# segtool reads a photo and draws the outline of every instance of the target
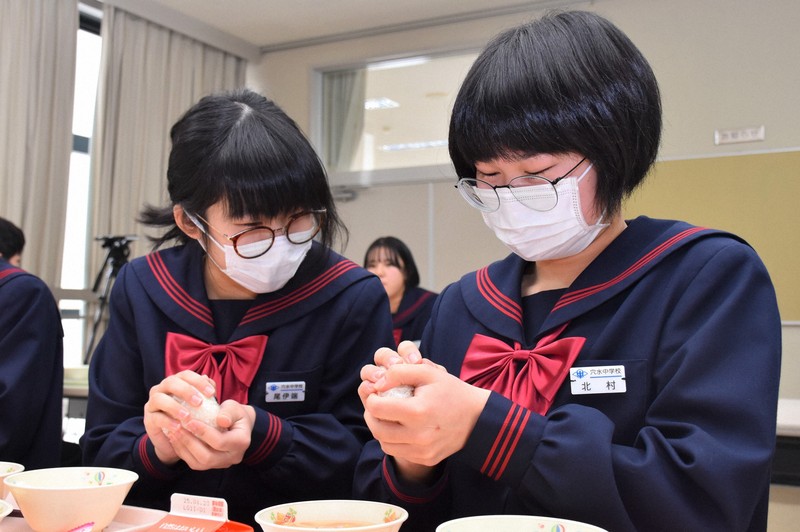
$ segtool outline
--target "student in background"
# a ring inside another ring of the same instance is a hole
[[[162,208],[148,207],[142,213],[143,222],[167,231],[155,240],[157,248],[174,239],[178,244],[130,261],[121,268],[111,294],[109,326],[91,359],[86,431],[81,441],[85,463],[130,469],[140,474],[128,500],[133,504],[167,509],[172,492],[222,497],[228,502],[230,519],[255,526],[254,513],[267,506],[293,500],[350,497],[354,465],[368,434],[358,396],[359,370],[377,348],[393,343],[387,295],[374,275],[330,249],[336,235],[343,231],[320,159],[297,125],[272,101],[245,89],[204,97],[181,117],[171,129],[172,145],[167,173],[170,204]],[[208,424],[193,413],[200,406]],[[217,416],[211,396],[221,404]]]
[[[25,241],[23,231],[7,220],[0,218],[0,413],[0,460],[20,463],[28,469],[55,467],[60,464],[62,440],[63,358],[63,333],[59,310],[50,289],[42,280],[18,267]]]
[[[379,277],[388,295],[392,316],[396,345],[405,340],[419,342],[430,315],[437,294],[419,287],[420,278],[413,256],[407,245],[396,237],[387,236],[376,239],[365,252],[364,267]]]
[[[23,231],[10,221],[4,218],[0,218],[0,258],[5,258],[6,261],[13,266],[20,267],[21,263],[22,252],[25,244],[25,239]]]
[[[360,495],[403,504],[411,516],[405,525],[416,532],[432,532],[441,521],[470,515],[511,514],[549,515],[590,523],[614,532],[694,530],[762,531],[766,530],[771,459],[774,452],[781,351],[781,325],[774,288],[762,262],[749,244],[731,234],[678,221],[622,217],[622,202],[644,179],[656,158],[662,125],[659,89],[648,62],[623,32],[598,14],[577,11],[556,13],[511,29],[492,40],[472,65],[453,105],[448,145],[462,195],[512,253],[447,287],[438,298],[419,350],[409,343],[376,352],[374,364],[363,368],[361,392],[367,422],[376,440],[367,444],[355,478]],[[400,384],[415,387],[412,398],[384,397],[381,393]]]

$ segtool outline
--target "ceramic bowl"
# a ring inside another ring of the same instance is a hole
[[[8,515],[12,512],[13,508],[11,504],[4,500],[0,499],[0,523]]]
[[[264,509],[255,514],[255,520],[265,532],[311,531],[330,530],[360,532],[397,532],[408,517],[407,511],[400,507],[391,504],[357,500],[313,500],[276,505]]]
[[[3,481],[8,476],[12,474],[24,471],[25,468],[22,464],[11,462],[0,461],[0,498],[4,499],[8,496],[8,491]]]
[[[482,516],[469,517],[452,520],[441,524],[436,528],[436,532],[535,532],[608,532],[599,527],[579,522],[557,518],[521,515],[486,515]]]
[[[136,473],[121,469],[98,467],[65,467],[31,470],[13,474],[5,478],[5,484],[13,496],[27,523],[35,532],[61,532],[92,523],[92,531],[100,531],[110,523],[119,510],[132,485],[139,478]]]

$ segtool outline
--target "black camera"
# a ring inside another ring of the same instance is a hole
[[[127,246],[131,241],[135,241],[138,237],[135,235],[125,235],[121,236],[102,236],[94,237],[96,241],[103,241],[102,248],[111,248]]]

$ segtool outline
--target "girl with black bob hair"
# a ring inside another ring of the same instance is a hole
[[[364,266],[368,267],[371,262],[378,262],[382,261],[396,266],[401,269],[405,279],[404,284],[406,288],[415,288],[419,286],[420,278],[416,263],[410,250],[406,244],[401,240],[395,237],[389,236],[379,237],[379,238],[372,242],[365,253],[364,262]]]
[[[168,171],[169,207],[143,209],[142,221],[168,229],[163,236],[154,238],[156,251],[123,265],[112,290],[108,328],[91,359],[86,431],[81,442],[84,464],[129,469],[140,475],[128,497],[129,504],[168,509],[173,492],[222,497],[228,502],[229,519],[257,526],[253,516],[266,506],[303,498],[348,498],[354,465],[368,434],[357,393],[359,369],[380,346],[393,345],[392,326],[385,290],[372,274],[330,249],[335,234],[345,232],[336,212],[323,168],[315,152],[296,124],[273,102],[247,89],[205,96],[174,124]],[[179,245],[157,249],[172,239]]]
[[[771,458],[774,450],[781,349],[781,327],[775,293],[766,269],[753,249],[735,235],[678,221],[622,217],[622,201],[643,181],[656,157],[661,127],[659,92],[650,66],[629,39],[609,21],[590,12],[559,12],[511,29],[491,41],[472,66],[456,99],[450,124],[449,151],[459,177],[456,188],[512,253],[446,287],[438,297],[418,350],[410,341],[375,353],[374,363],[362,368],[359,392],[374,440],[366,445],[356,471],[356,495],[402,504],[411,514],[405,526],[417,532],[433,532],[441,522],[462,517],[497,514],[542,515],[590,523],[614,532],[691,530],[761,531],[766,530]],[[383,392],[400,385],[413,387],[413,396],[400,399]]]
[[[397,344],[404,340],[419,342],[430,315],[437,293],[419,287],[420,277],[412,252],[402,240],[392,236],[384,236],[377,239],[369,246],[365,254],[363,264],[366,269],[379,277],[388,295],[393,323],[395,340]]]
[[[598,209],[612,215],[618,213],[622,202],[643,180],[656,159],[662,129],[660,94],[656,79],[647,61],[626,35],[607,20],[588,12],[571,12],[536,23],[517,27],[496,37],[482,52],[465,78],[454,105],[449,132],[449,151],[458,176],[475,178],[475,162],[540,154],[579,153],[592,162],[595,170],[603,178],[598,180],[596,199]]]

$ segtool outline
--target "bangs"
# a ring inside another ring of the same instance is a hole
[[[555,118],[553,114],[545,108],[535,105],[524,107],[513,104],[521,100],[512,97],[506,105],[499,99],[495,100],[493,106],[483,108],[481,113],[465,113],[465,116],[452,116],[450,140],[450,154],[459,177],[475,177],[475,162],[488,162],[496,159],[513,160],[534,156],[543,153],[559,153],[569,151],[576,143],[571,125],[573,120],[562,121]],[[560,118],[564,119],[562,111]]]
[[[375,245],[367,253],[365,264],[367,264],[373,261],[378,262],[386,262],[397,266],[402,269],[404,264],[400,256],[396,250],[382,245]]]
[[[323,166],[313,149],[305,142],[297,142],[297,132],[276,130],[274,122],[270,128],[259,126],[259,115],[247,113],[231,130],[216,151],[210,154],[202,171],[217,200],[225,198],[227,214],[235,218],[252,217],[265,217],[269,218],[292,213],[298,210],[310,210],[326,207],[327,181]]]
[[[581,96],[574,87],[567,87],[558,76],[551,76],[544,66],[520,66],[526,61],[537,63],[532,57],[517,57],[518,50],[514,46],[508,55],[488,54],[473,66],[459,93],[451,119],[449,135],[450,154],[460,177],[474,177],[474,162],[498,159],[512,160],[544,153],[557,153],[567,151],[572,147],[575,129],[580,120]]]
[[[611,62],[611,69],[618,67],[613,58],[598,60],[593,56],[602,54],[590,46],[577,46],[574,41],[586,37],[573,35],[574,31],[557,24],[552,27],[543,21],[505,32],[491,42],[472,66],[461,88],[454,106],[450,129],[451,155],[461,177],[474,177],[474,162],[491,160],[499,158],[511,160],[546,153],[584,152],[587,148],[586,133],[595,130],[607,131],[610,126],[609,107],[628,104],[617,100],[619,90],[612,82],[607,90],[594,80],[602,77],[606,63]]]
[[[474,177],[475,171],[474,162],[486,162],[497,159],[514,160],[543,153],[554,153],[562,150],[562,143],[553,141],[558,137],[553,135],[553,129],[542,125],[541,120],[527,121],[502,109],[487,110],[484,115],[467,118],[459,123],[457,134],[451,135],[450,142],[451,156],[455,164],[459,177]],[[524,114],[521,109],[519,114]]]

